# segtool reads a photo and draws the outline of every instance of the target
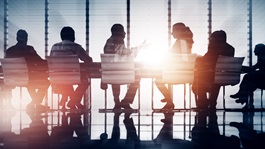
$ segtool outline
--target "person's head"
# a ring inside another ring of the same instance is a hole
[[[61,38],[62,40],[66,40],[73,41],[74,43],[75,39],[75,32],[73,28],[68,26],[64,27],[63,27],[60,33]]]
[[[179,39],[183,38],[187,28],[185,24],[181,22],[177,23],[176,22],[173,26],[172,30],[172,34],[174,38]]]
[[[193,39],[193,34],[189,27],[184,24],[185,23],[179,22],[177,24],[176,22],[173,26],[172,31],[172,35],[175,39],[179,39],[186,40],[190,46],[191,48],[194,42]]]
[[[256,56],[265,56],[265,45],[261,43],[260,43],[256,45],[255,44],[254,52]]]
[[[210,43],[226,43],[227,37],[226,32],[222,30],[216,30],[218,31],[214,31],[210,36]]]
[[[116,36],[121,38],[125,38],[125,34],[127,33],[125,33],[123,25],[119,24],[114,24],[111,28],[111,32],[113,36]]]
[[[27,43],[28,39],[28,35],[26,31],[22,29],[21,29],[17,31],[17,37],[16,38],[18,42],[20,42]]]

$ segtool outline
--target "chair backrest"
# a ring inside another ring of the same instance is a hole
[[[193,83],[194,77],[194,70],[195,62],[197,55],[195,54],[169,54],[169,55],[165,57],[165,59],[163,63],[162,74],[162,82],[167,83],[174,84]]]
[[[79,84],[81,81],[81,75],[80,68],[79,59],[77,55],[63,55],[61,56],[48,56],[46,57],[48,64],[49,71],[49,75],[50,83],[54,85],[70,85]]]
[[[112,84],[127,84],[135,82],[135,74],[134,59],[133,55],[127,56],[123,56],[116,54],[101,54],[101,78],[103,83]]]
[[[219,56],[217,60],[215,71],[214,83],[216,84],[225,85],[234,85],[239,83],[240,81],[240,77],[242,65],[244,58],[245,57],[233,57],[223,56]]]
[[[28,68],[26,61],[24,57],[20,57],[18,58],[5,58],[0,60],[1,61],[2,69],[3,69],[4,83],[7,86],[18,86],[20,87],[27,86],[29,81]]]

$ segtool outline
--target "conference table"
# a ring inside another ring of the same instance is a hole
[[[135,62],[135,69],[136,77],[143,78],[156,78],[161,77],[162,73],[161,67],[150,67],[145,64],[141,62]],[[94,62],[88,65],[81,63],[81,70],[83,70],[87,72],[89,78],[93,79],[94,78],[101,78],[101,62]]]

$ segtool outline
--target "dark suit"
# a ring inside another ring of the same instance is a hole
[[[27,88],[31,97],[33,102],[36,104],[40,104],[46,94],[46,92],[49,86],[48,76],[47,72],[48,68],[47,62],[40,57],[32,46],[27,45],[22,43],[17,43],[17,44],[7,49],[6,53],[5,58],[9,58],[24,57],[27,63],[29,72],[29,84]],[[34,90],[38,89],[38,91],[37,92]]]
[[[217,84],[213,84],[214,76],[214,71],[218,56],[220,55],[225,56],[229,56],[233,57],[235,52],[235,51],[234,47],[229,44],[225,42],[226,43],[211,43],[209,44],[207,53],[202,57],[197,58],[196,60],[195,67],[198,71],[199,72],[195,74],[195,80],[193,84],[193,91],[197,96],[198,97],[196,103],[198,108],[209,108],[214,108],[214,110],[217,103],[217,99],[219,92],[221,86]],[[207,91],[209,94],[209,99],[207,99],[207,94],[206,96]],[[207,84],[204,83],[207,82]]]

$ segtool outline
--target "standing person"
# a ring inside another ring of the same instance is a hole
[[[261,43],[255,46],[254,53],[257,57],[257,63],[251,67],[242,67],[245,68],[245,72],[247,72],[244,76],[242,82],[240,83],[240,87],[238,92],[236,94],[232,95],[229,96],[232,98],[237,99],[236,102],[239,103],[243,104],[246,103],[246,105],[242,108],[245,109],[249,109],[247,108],[254,109],[253,100],[253,98],[250,98],[250,100],[248,104],[247,102],[248,98],[251,94],[253,97],[253,92],[258,88],[264,86],[264,82],[262,80],[264,79],[265,73],[265,45]],[[248,106],[249,103],[249,107]]]
[[[130,49],[125,47],[124,40],[126,33],[125,33],[123,25],[119,24],[114,24],[111,28],[111,36],[109,39],[108,38],[104,47],[104,53],[107,54],[113,54],[126,55],[130,55],[132,54],[137,55],[139,49],[142,48],[143,45],[139,46],[140,47],[132,48]],[[134,83],[130,84],[130,86],[122,103],[121,103],[119,98],[120,94],[120,85],[118,84],[112,84],[112,90],[114,98],[114,101],[115,105],[113,109],[119,109],[122,107],[126,109],[130,109],[132,108],[128,105],[133,102],[137,89],[138,89],[140,80],[139,79]]]
[[[39,56],[33,47],[29,45],[27,45],[28,37],[28,33],[24,30],[20,29],[19,31],[18,29],[16,40],[17,38],[17,44],[7,49],[6,53],[5,58],[9,58],[24,57],[26,61],[28,67],[29,73],[29,83],[27,87],[27,89],[32,99],[32,100],[27,106],[27,110],[35,110],[42,111],[47,109],[48,107],[45,106],[41,104],[49,86],[49,82],[47,78],[48,76],[46,72],[47,72],[48,68],[47,62]],[[37,81],[41,81],[41,83],[39,82],[35,82]],[[37,73],[38,75],[35,74]]]
[[[60,34],[62,41],[57,43],[52,46],[50,56],[67,55],[78,55],[79,59],[83,61],[84,61],[85,64],[90,64],[92,61],[92,59],[88,54],[82,47],[82,46],[74,42],[75,40],[75,32],[73,28],[68,26],[62,28]],[[69,97],[70,95],[70,100],[67,104],[67,106],[71,109],[84,109],[85,107],[81,103],[82,98],[84,94],[88,87],[89,83],[88,82],[86,83],[78,84],[78,87],[74,90],[73,86],[69,86],[65,85],[66,86],[59,86],[59,88],[61,87],[62,89],[67,88],[67,93],[65,92]],[[81,74],[81,79],[86,80],[87,80],[86,76],[83,74]]]
[[[213,72],[219,55],[224,56],[228,56],[233,57],[235,52],[235,48],[226,42],[227,38],[226,32],[222,30],[218,30],[216,31],[215,31],[210,35],[208,49],[207,53],[204,56],[196,58],[195,67],[198,71],[209,71]],[[206,88],[202,82],[199,81],[202,80],[206,80],[212,82],[214,78],[214,73],[208,73],[208,74],[201,77],[197,78],[197,74],[195,74],[195,80],[192,87],[193,91],[197,97],[198,97],[196,102],[197,106],[197,108],[202,109],[206,109],[208,108],[214,110],[216,109],[217,100],[219,92],[221,86],[218,84],[211,84],[211,88]],[[207,91],[209,94],[209,98],[207,98]]]
[[[176,40],[170,52],[170,53],[181,54],[191,54],[192,47],[194,42],[193,39],[193,34],[189,27],[184,24],[185,23],[180,22],[179,23],[175,23],[173,26],[172,36],[173,34],[173,36]],[[162,102],[166,102],[166,105],[161,109],[174,109],[174,104],[171,98],[170,92],[169,90],[163,82],[161,82],[161,79],[156,79],[155,83],[160,92],[162,93],[164,97],[161,101]]]

